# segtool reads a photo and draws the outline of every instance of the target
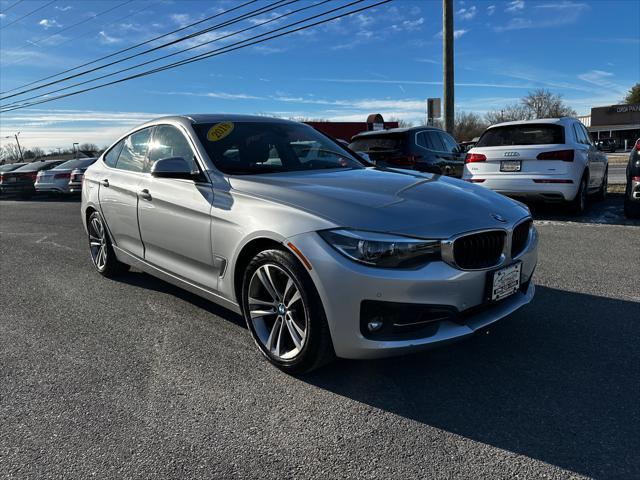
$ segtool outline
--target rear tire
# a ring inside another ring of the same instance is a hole
[[[335,357],[329,330],[321,300],[311,279],[298,260],[288,251],[271,249],[258,253],[251,261],[245,271],[242,284],[241,303],[243,314],[250,332],[262,354],[275,366],[290,374],[298,374],[310,372],[332,361]]]
[[[583,215],[585,212],[587,207],[588,181],[588,176],[585,171],[581,179],[579,188],[574,199],[570,203],[570,208],[572,212],[576,215]]]
[[[95,210],[90,216],[88,220],[87,225],[90,254],[93,265],[100,274],[108,278],[111,278],[128,271],[130,266],[117,260],[105,223],[100,214]]]

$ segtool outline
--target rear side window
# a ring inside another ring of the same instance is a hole
[[[434,130],[429,131],[422,132],[422,137],[427,148],[434,151],[438,151],[442,152],[446,150],[445,146],[438,132]]]
[[[521,125],[513,125],[491,128],[484,132],[475,147],[509,146],[524,145],[565,144],[564,131],[563,126],[551,124],[523,124]]]
[[[369,135],[357,138],[348,146],[352,151],[375,152],[402,150],[404,145],[405,135],[403,134],[384,134],[382,135]]]
[[[116,164],[116,168],[134,172],[142,172],[144,169],[144,164],[150,141],[151,128],[147,128],[133,134],[126,138]]]
[[[445,147],[445,151],[449,152],[454,153],[458,151],[458,145],[457,143],[451,136],[444,132],[438,132],[439,135]]]
[[[104,155],[103,159],[107,166],[115,168],[118,158],[123,146],[125,140],[122,140],[119,142]]]

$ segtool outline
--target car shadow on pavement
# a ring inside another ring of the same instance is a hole
[[[301,379],[313,385],[382,410],[486,444],[543,461],[581,474],[602,478],[631,478],[640,472],[640,408],[640,303],[606,298],[543,287],[539,287],[534,302],[489,330],[457,344],[415,355],[376,361],[342,361]]]
[[[600,201],[590,198],[587,209],[584,215],[578,216],[570,212],[570,210],[566,205],[555,203],[527,203],[534,219],[540,221],[564,221],[580,223],[616,225],[629,225],[640,226],[640,221],[626,218],[624,214],[624,193],[610,193],[605,201]]]
[[[134,270],[118,276],[113,279],[116,281],[162,293],[169,294],[179,299],[184,301],[246,329],[246,323],[243,317],[235,313],[204,298],[164,281],[144,272]]]

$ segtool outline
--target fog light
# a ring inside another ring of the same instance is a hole
[[[383,321],[376,319],[369,321],[367,325],[368,330],[372,332],[377,331],[381,329],[383,325]]]

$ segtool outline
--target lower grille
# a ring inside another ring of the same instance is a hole
[[[453,245],[453,252],[454,260],[457,266],[463,269],[477,269],[488,268],[497,265],[500,261],[504,246],[506,232],[496,230],[467,235],[456,239]]]
[[[532,220],[528,220],[517,225],[513,231],[512,237],[511,254],[512,258],[514,258],[520,254],[524,249],[526,247],[529,236],[529,233],[532,222]]]

